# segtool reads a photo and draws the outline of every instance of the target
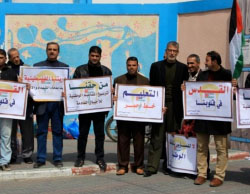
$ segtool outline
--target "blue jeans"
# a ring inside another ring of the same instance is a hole
[[[46,160],[46,151],[48,127],[49,119],[51,119],[52,132],[53,138],[53,160],[55,161],[62,160],[63,139],[63,117],[60,113],[60,107],[58,102],[48,102],[47,105],[45,113],[42,115],[37,115],[37,122],[38,126],[37,133],[37,162],[42,162],[43,164]]]
[[[0,149],[0,165],[5,165],[9,163],[11,158],[12,151],[11,150],[11,133],[12,123],[12,119],[4,118],[0,118],[0,136],[1,140]]]

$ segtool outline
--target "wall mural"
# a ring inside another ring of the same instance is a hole
[[[97,45],[101,47],[103,51],[102,56],[101,63],[111,69],[113,73],[113,77],[126,73],[126,59],[130,56],[135,56],[139,58],[140,69],[141,73],[148,77],[150,64],[158,59],[158,39],[159,17],[155,15],[73,15],[6,15],[5,40],[5,45],[6,49],[14,47],[20,51],[20,55],[25,64],[32,65],[35,63],[46,59],[46,54],[45,50],[47,42],[54,41],[60,43],[60,51],[59,60],[67,64],[71,67],[71,76],[75,68],[80,65],[88,62],[88,50],[93,45]],[[65,128],[75,122],[76,116],[65,118]]]

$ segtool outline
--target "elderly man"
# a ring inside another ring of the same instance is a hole
[[[148,161],[147,166],[144,172],[144,177],[148,177],[152,175],[157,173],[159,165],[162,152],[163,144],[165,145],[165,134],[166,132],[174,134],[180,129],[181,122],[183,117],[183,113],[182,96],[181,85],[184,80],[188,80],[188,70],[186,65],[176,60],[179,52],[179,45],[176,41],[172,41],[167,44],[167,47],[165,53],[166,58],[164,60],[156,62],[151,65],[150,74],[150,84],[153,86],[161,86],[165,87],[165,106],[169,109],[165,115],[163,124],[158,124],[154,123],[152,126],[150,146],[149,147]],[[166,169],[166,162],[164,162],[162,167]],[[167,174],[167,169],[165,173]]]
[[[138,175],[143,175],[144,171],[143,169],[144,153],[144,141],[145,127],[145,123],[141,122],[123,121],[117,121],[118,135],[118,143],[117,147],[118,157],[118,166],[117,175],[124,175],[128,170],[129,161],[130,157],[129,152],[130,154],[130,146],[131,138],[133,138],[134,154],[134,162],[133,167]],[[118,77],[114,80],[114,84],[120,84],[141,85],[149,85],[149,80],[143,76],[138,73],[138,59],[135,57],[129,57],[126,62],[127,66],[127,73]]]
[[[12,154],[11,159],[11,163],[15,163],[17,159],[17,130],[18,124],[19,124],[22,137],[22,157],[25,163],[29,164],[33,164],[32,156],[34,148],[34,137],[33,116],[33,107],[34,103],[30,95],[29,94],[28,99],[26,114],[26,119],[24,120],[13,120],[12,128],[11,141]],[[9,60],[7,64],[14,70],[17,76],[19,76],[20,68],[20,67],[24,65],[23,61],[20,58],[19,52],[16,48],[12,48],[8,50],[8,56]]]
[[[75,167],[80,167],[84,165],[85,156],[87,141],[88,136],[91,123],[92,120],[93,122],[95,137],[95,146],[96,162],[99,166],[101,171],[106,171],[107,166],[104,160],[104,142],[105,138],[104,129],[105,115],[107,115],[107,112],[100,112],[96,113],[80,114],[79,117],[79,134],[77,148],[78,153],[77,158],[75,162]],[[92,46],[89,50],[89,59],[88,63],[80,66],[75,70],[73,78],[81,78],[94,77],[112,75],[112,73],[110,69],[100,64],[102,49],[97,46]]]
[[[38,168],[45,165],[46,159],[46,148],[48,128],[48,123],[51,118],[52,131],[53,139],[53,159],[55,167],[63,167],[62,159],[63,139],[63,106],[62,102],[36,102],[35,105],[35,115],[36,113],[38,127],[37,132],[37,160],[35,164],[34,163],[34,168]],[[48,42],[46,49],[47,59],[38,63],[34,64],[34,66],[39,67],[67,67],[69,66],[57,60],[59,54],[60,48],[58,43],[54,42]]]
[[[8,171],[11,170],[9,164],[11,157],[11,152],[12,154],[10,142],[11,142],[11,133],[12,123],[12,119],[6,118],[0,118],[0,140],[1,138],[0,145],[0,169],[4,171]],[[13,81],[17,81],[17,77],[14,71],[10,67],[6,65],[6,54],[5,50],[1,49],[0,50],[0,80],[6,80]]]

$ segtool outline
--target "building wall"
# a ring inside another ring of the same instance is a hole
[[[220,15],[222,24],[218,22],[216,25],[217,31],[222,32],[227,36],[227,32],[224,27],[228,24],[228,19],[224,20],[228,11],[218,11],[231,8],[232,4],[232,0],[171,0],[157,1],[157,5],[150,1],[143,0],[135,4],[107,4],[100,4],[94,0],[64,0],[60,3],[56,4],[56,0],[50,1],[52,3],[34,3],[42,0],[23,0],[2,0],[0,4],[0,47],[6,49],[13,47],[17,47],[21,53],[21,59],[26,63],[30,65],[46,58],[45,49],[47,41],[57,41],[61,45],[60,60],[69,64],[73,68],[88,61],[88,48],[94,44],[99,45],[103,48],[105,54],[103,63],[112,68],[113,74],[113,78],[126,72],[125,61],[128,56],[133,55],[138,57],[140,62],[141,72],[148,77],[151,63],[163,58],[167,42],[171,40],[179,40],[181,44],[180,59],[185,62],[185,58],[190,52],[190,41],[186,33],[191,33],[189,26],[195,24],[189,20],[195,18],[198,23],[202,21],[201,18],[207,15],[211,18],[210,11],[217,11],[216,14]],[[202,54],[211,48],[215,49],[218,41],[210,42],[211,47],[205,47],[199,43],[197,46],[205,50],[197,54]],[[199,23],[193,27],[198,29],[200,33],[207,37],[207,39],[211,39],[211,33],[199,28]],[[66,125],[75,120],[76,116],[67,118],[65,120]],[[223,48],[226,49],[226,42],[223,42],[217,50],[222,53]],[[204,17],[204,23],[210,20]],[[212,35],[219,35],[214,31]],[[222,56],[226,59],[226,53]],[[178,26],[178,17],[180,23]],[[197,52],[195,49],[191,52]]]
[[[179,15],[178,22],[178,40],[180,44],[180,50],[179,59],[184,62],[186,62],[186,59],[189,54],[195,53],[199,55],[201,59],[201,67],[204,68],[204,63],[206,55],[208,51],[214,50],[220,53],[222,58],[222,65],[230,70],[229,57],[229,45],[228,41],[229,37],[228,37],[230,14],[230,8],[225,10],[213,11],[198,13],[187,14],[183,14]]]

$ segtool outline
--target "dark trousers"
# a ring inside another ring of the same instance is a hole
[[[34,149],[34,135],[33,116],[33,104],[29,102],[28,102],[27,106],[26,115],[26,119],[24,120],[15,120],[13,119],[12,127],[11,140],[11,144],[12,154],[11,158],[13,159],[17,159],[18,152],[17,147],[17,131],[18,125],[20,126],[20,130],[22,138],[22,158],[28,158],[32,156]]]
[[[103,160],[104,156],[104,142],[105,138],[104,127],[105,117],[105,113],[91,113],[87,114],[80,114],[79,117],[79,134],[77,147],[78,153],[78,159],[80,159],[85,160],[85,156],[86,148],[91,122],[92,120],[93,122],[94,131],[95,137],[95,153],[97,161],[99,160]]]
[[[60,111],[60,107],[58,102],[48,102],[47,105],[45,113],[41,115],[37,115],[37,122],[38,126],[37,133],[37,162],[45,162],[46,160],[46,153],[47,151],[46,146],[47,142],[48,126],[49,121],[51,118],[51,123],[53,139],[53,160],[56,161],[62,160],[63,139],[63,117]]]
[[[127,170],[130,159],[130,146],[131,138],[133,138],[134,154],[134,165],[132,165],[136,168],[143,168],[144,154],[144,142],[145,128],[145,124],[143,123],[137,122],[117,121],[118,133],[118,142],[117,146],[118,158],[118,162],[119,168],[123,168]]]

